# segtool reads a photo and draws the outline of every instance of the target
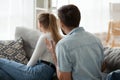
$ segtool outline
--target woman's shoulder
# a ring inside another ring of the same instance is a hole
[[[50,33],[42,33],[40,37],[38,38],[40,39],[44,39],[49,38],[47,39],[51,38],[50,39],[52,38]]]
[[[44,45],[45,41],[45,39],[50,39],[49,36],[50,38],[50,34],[42,33],[41,34],[37,42],[37,44],[41,44]]]

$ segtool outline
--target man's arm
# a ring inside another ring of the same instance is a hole
[[[60,69],[57,69],[57,75],[59,80],[72,80],[72,73],[70,72],[62,72],[58,70]]]

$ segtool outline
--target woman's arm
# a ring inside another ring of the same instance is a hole
[[[27,62],[27,66],[34,66],[37,62],[38,61],[40,56],[44,53],[46,47],[44,46],[46,45],[44,41],[45,39],[45,35],[41,35],[37,43],[34,51],[28,63]]]

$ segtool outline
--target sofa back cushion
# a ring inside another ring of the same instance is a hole
[[[120,48],[114,48],[106,47],[104,52],[105,56],[105,61],[108,73],[109,72],[113,71],[119,69],[120,69]]]
[[[22,37],[23,41],[23,45],[25,45],[23,47],[26,53],[27,58],[30,59],[31,56],[34,50],[38,39],[40,35],[40,31],[38,30],[30,29],[22,27],[17,27],[15,31],[15,38]]]

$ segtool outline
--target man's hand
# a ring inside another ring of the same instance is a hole
[[[55,63],[56,66],[57,64],[57,60],[55,51],[55,47],[56,45],[54,41],[52,40],[45,39],[46,44],[48,49],[50,52]]]
[[[59,80],[72,80],[72,73],[70,72],[63,72],[59,71],[59,68],[57,64],[57,60],[55,51],[55,47],[56,45],[54,41],[52,40],[45,39],[47,40],[45,40],[47,47],[51,53],[52,56],[55,63],[56,68],[57,72],[57,77],[58,75]]]

